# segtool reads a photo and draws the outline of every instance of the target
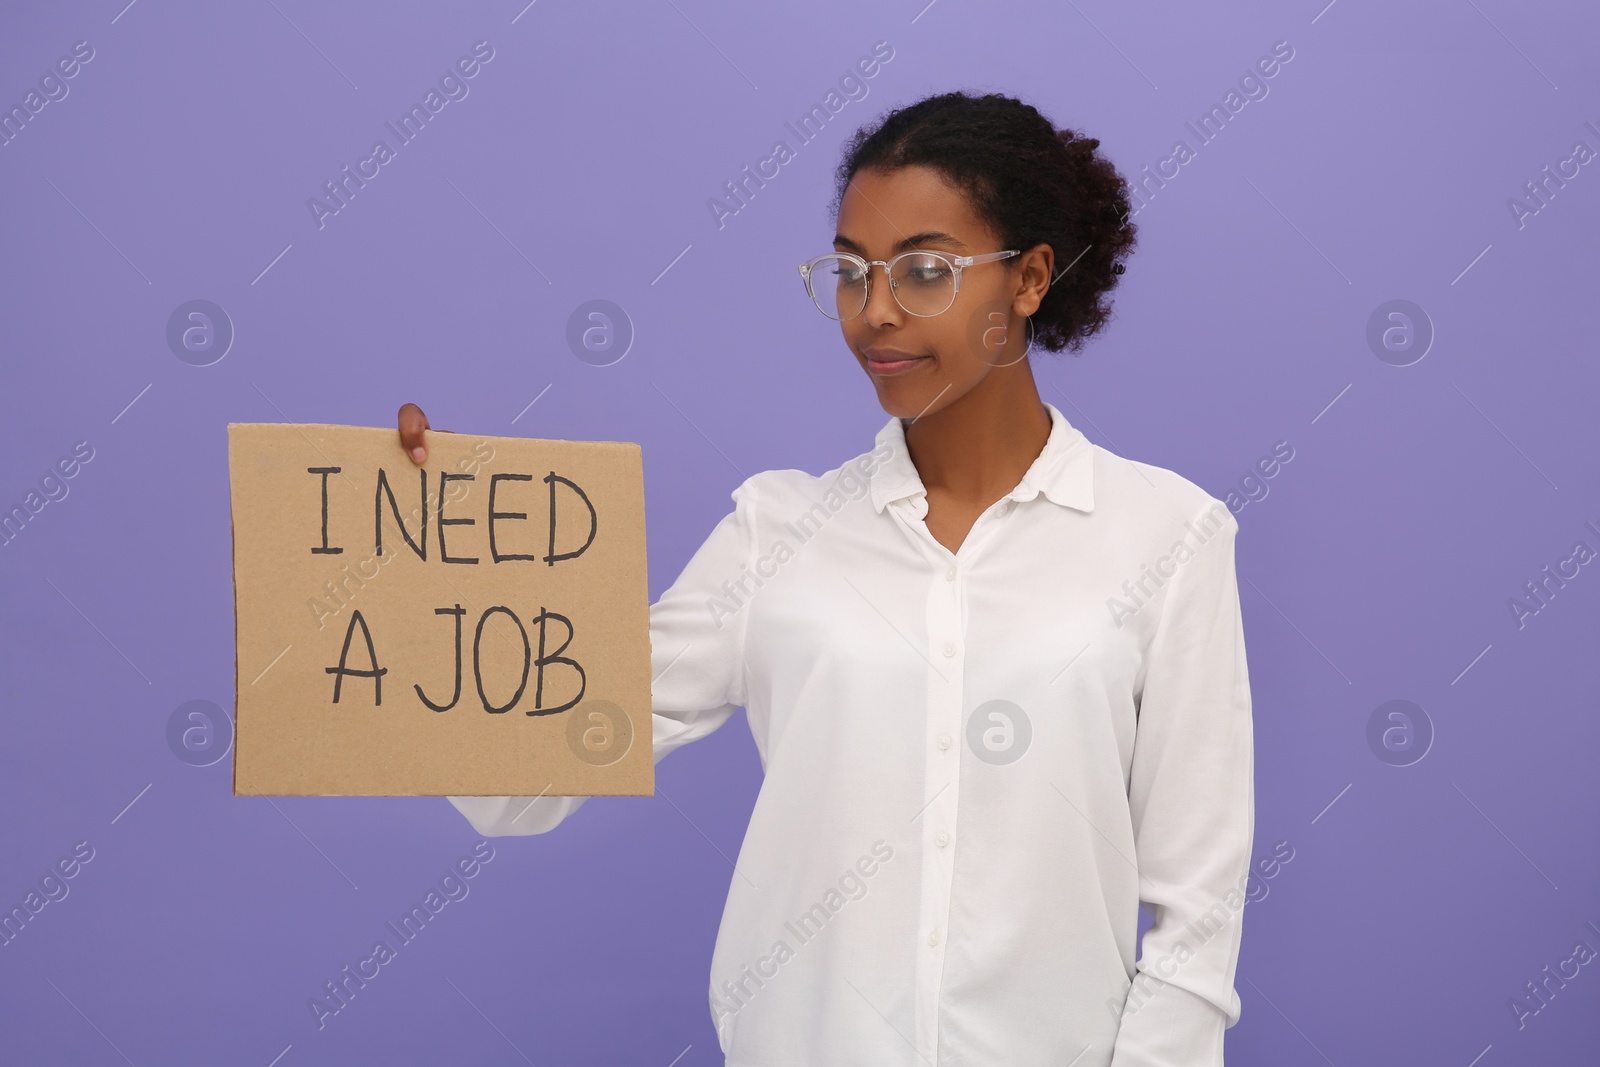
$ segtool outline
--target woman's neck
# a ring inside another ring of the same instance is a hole
[[[933,494],[984,508],[1013,489],[1042,451],[1052,429],[1052,416],[1040,398],[1027,360],[1011,368],[993,371],[956,401],[932,413],[910,420],[904,429],[908,450],[925,488]]]

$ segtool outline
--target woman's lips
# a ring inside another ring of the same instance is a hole
[[[873,375],[888,376],[903,373],[928,360],[928,356],[912,356],[905,353],[893,351],[877,351],[869,350],[866,354],[867,368]]]

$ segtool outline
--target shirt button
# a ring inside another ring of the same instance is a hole
[[[942,750],[948,749],[951,744],[951,737],[947,734],[942,734],[937,740],[937,746]]]
[[[939,939],[939,935],[937,929],[934,929],[929,932],[927,940],[930,946],[937,946]]]
[[[952,567],[945,572],[945,580],[951,582],[955,581],[956,577],[956,569]]]
[[[953,641],[945,644],[943,650],[943,654],[947,657],[954,657],[957,652],[957,647]]]
[[[949,836],[945,833],[940,833],[936,839],[938,846],[942,848],[947,846],[949,841]]]

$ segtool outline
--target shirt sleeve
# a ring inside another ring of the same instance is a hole
[[[735,508],[720,520],[671,586],[650,606],[653,760],[656,765],[673,750],[712,733],[746,702],[743,663],[749,599],[755,591],[756,542],[752,483],[748,479],[731,493]],[[482,836],[520,836],[549,832],[582,806],[588,796],[451,796],[447,798]]]
[[[1178,558],[1144,669],[1129,790],[1141,899],[1153,908],[1154,924],[1144,935],[1137,971],[1122,1012],[1111,1067],[1223,1067],[1223,1031],[1238,1021],[1241,1003],[1234,986],[1253,836],[1254,804],[1252,712],[1235,562],[1236,518],[1215,499],[1207,511],[1188,525],[1191,555]],[[1192,547],[1208,529],[1210,538]]]

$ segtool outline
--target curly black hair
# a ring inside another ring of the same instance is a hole
[[[1108,160],[1096,152],[1100,142],[1068,127],[1058,129],[1034,107],[1000,93],[977,96],[957,91],[932,96],[885,114],[875,125],[861,127],[845,146],[836,173],[836,192],[828,211],[834,224],[850,180],[862,169],[889,171],[912,165],[929,166],[967,194],[977,214],[1002,239],[1002,247],[1024,249],[1046,242],[1054,250],[1056,276],[1032,318],[1035,344],[1054,352],[1078,349],[1111,318],[1110,296],[1136,239],[1127,182]]]

